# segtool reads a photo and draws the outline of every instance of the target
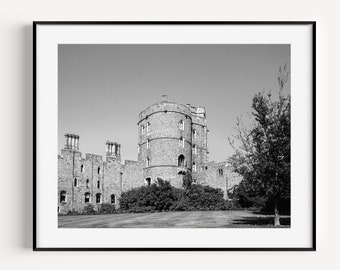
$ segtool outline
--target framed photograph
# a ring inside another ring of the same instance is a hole
[[[34,213],[33,249],[37,251],[59,250],[112,251],[310,251],[316,250],[315,165],[316,22],[123,22],[33,22],[34,164]]]

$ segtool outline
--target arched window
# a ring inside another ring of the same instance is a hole
[[[97,170],[98,174],[100,174],[101,170],[101,168],[99,166]]]
[[[96,195],[96,203],[99,204],[101,203],[101,195],[102,194],[98,193]]]
[[[89,179],[87,179],[86,182],[86,188],[89,188]]]
[[[149,149],[150,143],[149,139],[147,139],[146,144],[146,148]]]
[[[60,194],[60,202],[66,202],[66,191],[61,191]]]
[[[197,168],[196,164],[194,161],[192,167],[193,172],[196,172]]]
[[[114,194],[112,194],[111,197],[111,204],[116,204],[116,198]]]
[[[150,132],[151,126],[150,122],[147,122],[146,127],[146,131],[148,135]]]
[[[97,184],[97,188],[100,189],[100,181],[98,179]]]
[[[183,120],[180,120],[179,124],[179,128],[180,130],[184,130],[185,129],[185,125]]]
[[[185,159],[184,155],[181,154],[178,158],[178,166],[182,167],[185,166]]]
[[[184,147],[184,138],[182,137],[180,137],[179,144],[180,147]]]
[[[78,182],[76,178],[74,178],[74,187],[77,187],[78,186]]]
[[[150,165],[150,160],[148,156],[146,159],[146,167],[149,167]]]
[[[84,170],[84,165],[82,164],[80,168],[80,171],[83,172]]]
[[[85,203],[90,203],[90,193],[88,192],[86,193],[85,194]]]
[[[148,186],[152,185],[151,184],[151,178],[149,177],[148,176],[145,180],[145,184]]]

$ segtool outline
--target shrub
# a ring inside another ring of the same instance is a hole
[[[115,205],[106,203],[102,203],[104,204],[101,204],[98,210],[98,214],[111,214],[115,213]]]
[[[226,210],[226,203],[223,197],[223,193],[220,189],[216,189],[208,186],[196,185],[192,185],[190,188],[182,192],[178,198],[178,199],[174,205],[173,204],[172,210],[181,211],[206,210]]]
[[[82,214],[87,215],[92,215],[97,214],[97,211],[93,208],[95,207],[91,204],[87,204],[84,208],[82,212]]]
[[[82,213],[77,212],[79,211],[74,210],[70,210],[64,215],[79,215]]]
[[[159,178],[157,184],[153,184],[151,185],[133,189],[123,193],[120,200],[120,206],[122,211],[137,212],[173,211],[183,211],[206,210],[223,210],[227,209],[227,205],[223,197],[223,192],[219,189],[212,188],[208,186],[196,185],[187,185],[185,189],[178,189],[171,186],[170,183]]]

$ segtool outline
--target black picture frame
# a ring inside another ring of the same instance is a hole
[[[316,21],[34,21],[33,24],[33,251],[316,251]],[[173,247],[169,248],[159,247],[149,247],[145,248],[135,247],[109,248],[57,248],[53,247],[49,248],[45,248],[37,247],[37,213],[36,209],[37,203],[37,125],[37,37],[37,25],[294,25],[307,25],[312,26],[312,91],[312,181],[312,236],[311,234],[312,243],[312,247],[278,247],[241,248],[201,247],[197,248],[189,247]]]

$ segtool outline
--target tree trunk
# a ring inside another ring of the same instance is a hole
[[[276,226],[280,226],[280,217],[279,212],[277,208],[277,202],[275,202],[275,209],[274,224],[275,228]]]

